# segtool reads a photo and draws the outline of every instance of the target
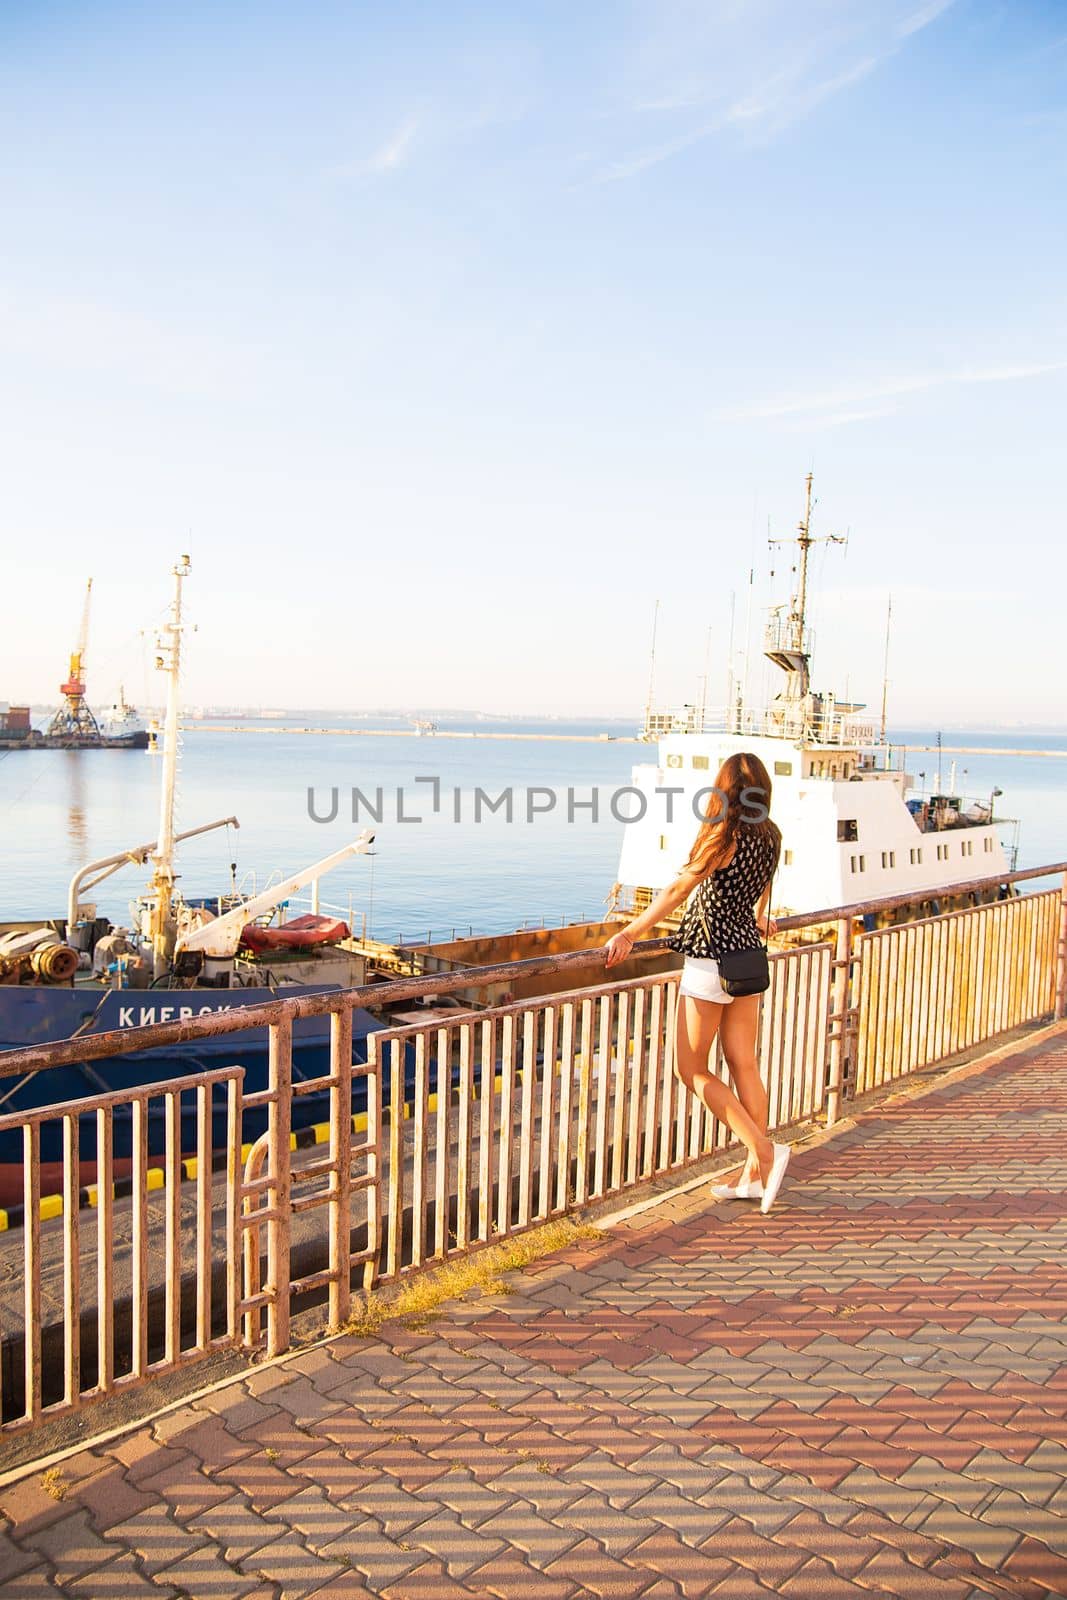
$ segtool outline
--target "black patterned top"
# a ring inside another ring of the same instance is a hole
[[[669,939],[670,947],[688,956],[716,959],[727,953],[761,948],[765,941],[756,926],[754,910],[777,868],[781,842],[780,836],[743,821],[738,830],[735,852],[729,863],[708,873],[692,891],[678,932]]]

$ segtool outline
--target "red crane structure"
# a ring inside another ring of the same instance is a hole
[[[101,737],[99,726],[85,699],[85,674],[92,581],[91,576],[87,582],[86,591],[77,643],[70,656],[68,678],[59,686],[64,699],[48,727],[46,736],[53,740],[69,742],[73,747],[83,742],[100,743]]]

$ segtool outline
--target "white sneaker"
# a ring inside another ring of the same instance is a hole
[[[761,1180],[757,1179],[752,1181],[739,1181],[735,1186],[725,1185],[712,1185],[711,1192],[716,1199],[725,1200],[757,1200],[761,1198],[763,1191]]]
[[[778,1195],[791,1155],[791,1147],[787,1144],[773,1144],[772,1167],[761,1199],[761,1214],[768,1214]]]

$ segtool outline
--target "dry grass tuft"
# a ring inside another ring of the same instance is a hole
[[[44,1490],[50,1497],[57,1501],[65,1500],[68,1485],[60,1467],[54,1465],[42,1474],[41,1483]]]
[[[387,1300],[372,1291],[339,1331],[359,1337],[374,1337],[385,1322],[411,1318],[414,1325],[426,1325],[439,1305],[462,1297],[477,1287],[485,1296],[513,1293],[512,1286],[501,1277],[503,1273],[515,1271],[544,1256],[564,1249],[578,1241],[599,1236],[600,1230],[589,1224],[563,1217],[444,1265],[403,1284],[396,1295]]]

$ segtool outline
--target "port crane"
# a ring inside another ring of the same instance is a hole
[[[87,739],[95,743],[100,741],[100,731],[95,718],[85,699],[85,676],[92,583],[91,576],[87,582],[77,643],[69,658],[69,670],[67,680],[60,685],[60,691],[64,698],[47,729],[47,737],[59,740],[69,740],[73,745]]]

